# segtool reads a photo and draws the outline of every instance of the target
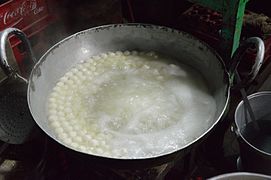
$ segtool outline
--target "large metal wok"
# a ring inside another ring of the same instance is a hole
[[[170,161],[180,158],[188,150],[207,136],[221,119],[226,112],[230,96],[230,89],[232,85],[231,79],[240,58],[244,51],[253,44],[257,46],[257,51],[256,62],[250,75],[248,81],[252,80],[256,75],[262,62],[264,50],[263,42],[258,38],[250,38],[241,47],[233,60],[234,63],[227,70],[218,54],[204,43],[189,34],[179,31],[164,27],[144,24],[120,24],[116,25],[107,25],[86,30],[75,34],[66,38],[55,45],[46,52],[35,65],[31,73],[29,80],[23,79],[28,85],[28,90],[27,95],[29,108],[35,121],[42,130],[49,136],[54,139],[60,144],[70,149],[79,156],[87,157],[109,163],[125,164],[128,162],[133,165],[149,166],[153,163],[157,165],[166,161]],[[184,63],[193,67],[199,71],[206,80],[213,96],[215,97],[217,108],[213,122],[207,131],[203,133],[192,142],[174,152],[160,156],[141,159],[116,159],[97,156],[80,152],[66,145],[56,138],[55,134],[48,124],[46,108],[47,97],[56,83],[71,67],[80,62],[86,60],[91,56],[110,51],[124,51],[126,50],[149,51],[155,51],[173,57]],[[7,75],[21,79],[23,78],[8,65],[5,49],[5,45],[9,35],[14,35],[21,39],[29,54],[29,58],[33,58],[29,44],[23,33],[17,29],[11,28],[4,30],[1,34],[1,65]]]

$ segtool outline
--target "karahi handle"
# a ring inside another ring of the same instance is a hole
[[[13,77],[19,79],[20,79],[26,83],[28,83],[28,80],[20,75],[14,68],[10,66],[8,60],[7,51],[6,46],[7,48],[7,43],[9,43],[8,38],[10,35],[14,35],[15,36],[21,40],[23,46],[24,46],[28,57],[27,58],[34,64],[36,61],[35,57],[34,57],[32,49],[29,41],[26,35],[20,30],[16,28],[8,28],[0,32],[0,65],[4,72],[8,77]]]

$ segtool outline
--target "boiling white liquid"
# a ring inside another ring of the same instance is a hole
[[[190,67],[183,65],[176,65],[164,62],[173,62],[172,59],[160,57],[154,53],[145,53],[127,52],[120,52],[103,54],[93,57],[89,60],[76,66],[68,72],[61,78],[52,92],[48,100],[48,119],[58,139],[67,145],[84,152],[101,156],[120,158],[140,158],[151,157],[168,153],[181,148],[201,135],[212,125],[216,108],[215,100],[210,94],[201,74]]]

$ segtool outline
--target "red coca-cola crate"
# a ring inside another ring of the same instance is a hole
[[[35,36],[39,36],[44,29],[52,22],[53,22],[55,18],[49,10],[48,3],[46,0],[10,0],[0,4],[0,30],[10,27],[15,27],[23,31],[30,39]],[[10,41],[13,51],[18,63],[21,64],[23,60],[24,56],[24,52],[22,48],[20,48],[20,40],[14,37],[10,37]]]

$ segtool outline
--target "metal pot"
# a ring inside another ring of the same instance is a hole
[[[237,128],[235,132],[236,132],[239,141],[240,151],[241,163],[244,170],[254,172],[267,174],[271,175],[271,153],[265,151],[256,147],[256,145],[252,142],[248,140],[243,131],[247,124],[252,121],[249,115],[246,117],[244,109],[244,104],[242,100],[237,107],[235,113],[235,123]],[[271,92],[259,92],[248,96],[248,99],[254,114],[257,121],[262,119],[266,120],[271,121],[271,112],[270,108],[271,102]],[[248,133],[255,133],[255,131],[252,131]]]
[[[248,180],[266,180],[271,179],[271,176],[264,175],[262,174],[251,173],[243,172],[234,172],[236,173],[231,173],[225,174],[210,178],[209,180],[243,180],[241,179]]]
[[[29,108],[33,117],[40,128],[49,136],[67,148],[75,150],[71,152],[77,153],[78,157],[87,157],[107,165],[121,166],[127,168],[127,163],[129,163],[129,167],[134,166],[147,167],[161,164],[178,159],[185,155],[191,148],[203,140],[222,118],[226,112],[229,101],[231,84],[230,78],[234,73],[235,69],[239,62],[239,55],[244,53],[245,50],[252,45],[256,44],[258,50],[255,64],[248,80],[253,80],[256,75],[262,62],[264,51],[264,43],[258,38],[250,38],[242,45],[235,57],[228,71],[225,67],[222,60],[218,54],[203,42],[186,33],[165,27],[142,24],[118,24],[116,25],[108,25],[92,28],[75,34],[66,38],[55,45],[45,53],[34,67],[31,73],[28,83],[28,92],[27,92]],[[149,51],[155,51],[170,56],[179,60],[185,64],[192,66],[202,74],[206,80],[212,94],[216,100],[217,108],[213,122],[209,129],[187,145],[173,152],[159,156],[137,159],[117,159],[91,155],[83,153],[66,145],[56,138],[55,134],[48,124],[46,110],[47,97],[58,80],[61,77],[74,65],[93,56],[104,52],[113,51],[124,51],[126,50]],[[8,64],[5,49],[5,45],[8,35],[12,34],[18,36],[23,42],[27,41],[23,33],[17,29],[10,28],[1,33],[1,66],[9,76],[14,76],[21,78]],[[29,50],[31,48],[26,48],[30,53],[30,58],[33,56]]]

